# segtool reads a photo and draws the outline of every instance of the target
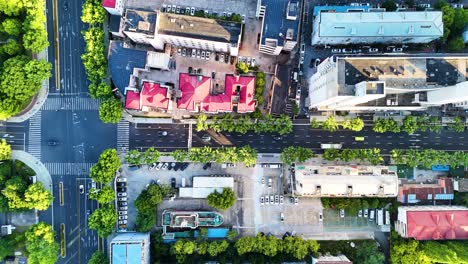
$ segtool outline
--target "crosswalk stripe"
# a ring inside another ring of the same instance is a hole
[[[44,163],[44,164],[48,170],[51,175],[89,175],[89,172],[90,168],[95,164],[91,163]]]
[[[129,122],[124,120],[121,120],[117,125],[117,150],[120,152],[124,152],[128,151],[129,145]]]
[[[52,111],[55,110],[98,110],[101,102],[101,100],[91,99],[93,98],[71,97],[49,97],[46,101],[42,107],[42,110]]]
[[[38,112],[29,119],[30,124],[29,122],[28,144],[28,152],[35,157],[40,160],[41,158],[41,120],[42,114],[40,109]]]

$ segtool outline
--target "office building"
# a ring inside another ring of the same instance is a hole
[[[314,19],[312,39],[312,45],[323,45],[374,44],[378,43],[393,44],[418,43],[427,43],[443,36],[442,11],[394,12],[330,12],[322,11],[317,14]]]
[[[382,55],[377,57],[347,57],[333,56],[326,59],[317,67],[317,71],[309,80],[309,90],[310,108],[315,108],[321,111],[333,111],[337,110],[350,111],[422,111],[431,106],[437,106],[468,101],[467,60],[466,56],[449,57],[413,56],[388,56]]]
[[[398,177],[396,173],[390,170],[390,168],[385,166],[369,166],[321,165],[310,165],[296,164],[295,168],[294,181],[296,195],[315,197],[392,197],[398,196]]]
[[[125,233],[118,233],[112,240],[109,247],[110,253],[110,264],[150,264],[150,233],[143,233],[127,232]]]
[[[461,206],[400,206],[398,209],[398,219],[395,224],[395,229],[403,238],[413,238],[417,240],[464,240],[468,239],[468,208]]]
[[[454,192],[453,183],[451,178],[438,178],[435,182],[429,183],[421,183],[409,182],[401,180],[402,182],[399,187],[398,202],[405,204],[416,204],[421,203],[432,204],[444,201],[449,201],[454,199]]]

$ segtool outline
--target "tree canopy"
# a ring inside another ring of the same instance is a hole
[[[53,227],[43,222],[41,222],[32,226],[27,230],[25,234],[26,240],[26,249],[28,253],[28,263],[37,264],[54,264],[58,259],[59,246],[55,241]]]
[[[122,118],[123,112],[123,108],[122,103],[118,100],[113,99],[109,99],[101,103],[99,110],[99,116],[101,120],[105,123],[118,123]]]
[[[101,6],[101,1],[97,0],[86,0],[82,8],[82,14],[81,18],[82,22],[87,23],[93,25],[97,24],[101,24],[104,22],[105,16],[105,9]]]
[[[233,206],[236,200],[236,196],[233,190],[229,188],[224,188],[222,192],[220,193],[215,190],[213,193],[209,194],[207,198],[208,200],[208,205],[217,209],[225,210]]]
[[[100,251],[95,251],[97,252],[93,253],[92,257],[89,259],[88,264],[108,264],[109,262],[109,260],[105,254]]]
[[[291,146],[284,149],[283,150],[280,156],[280,158],[282,162],[287,164],[291,164],[294,162],[303,162],[313,157],[315,157],[315,155],[312,150],[302,147],[297,147]]]
[[[91,167],[90,172],[90,176],[94,181],[106,184],[110,182],[115,176],[115,174],[120,167],[121,163],[117,153],[116,149],[107,149],[101,154],[99,159],[97,163]]]
[[[168,195],[171,187],[164,185],[150,184],[147,189],[143,190],[140,194],[135,201],[135,206],[137,209],[136,227],[138,232],[145,232],[150,231],[152,227],[156,225],[156,209],[157,205],[163,201],[164,197]]]
[[[100,190],[92,189],[90,191],[89,198],[92,199],[96,200],[99,204],[106,204],[111,202],[115,200],[115,192],[111,187],[107,185],[103,185],[101,189]]]
[[[11,157],[11,146],[7,143],[5,139],[1,139],[0,144],[0,160],[9,160]]]
[[[88,225],[90,229],[97,230],[98,236],[102,237],[106,237],[111,234],[114,229],[116,223],[118,219],[117,213],[113,206],[109,204],[103,204],[100,208],[95,210],[89,217]]]

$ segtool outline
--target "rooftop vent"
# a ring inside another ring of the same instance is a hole
[[[172,18],[171,17],[170,22],[175,23],[176,21],[176,19]]]
[[[150,29],[150,24],[149,22],[139,21],[138,24],[138,29],[140,30],[149,31]]]

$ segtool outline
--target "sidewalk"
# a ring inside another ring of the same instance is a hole
[[[42,106],[45,102],[47,98],[49,91],[49,79],[42,81],[41,88],[38,93],[33,99],[30,104],[17,115],[6,120],[9,122],[18,123],[23,122],[27,120],[31,117],[38,111],[39,111]],[[48,61],[48,48],[46,48],[34,57],[39,60],[44,60]]]
[[[169,118],[152,118],[138,117],[134,117],[132,116],[124,110],[123,111],[123,119],[131,123],[144,124],[172,124],[174,123],[173,119]]]

